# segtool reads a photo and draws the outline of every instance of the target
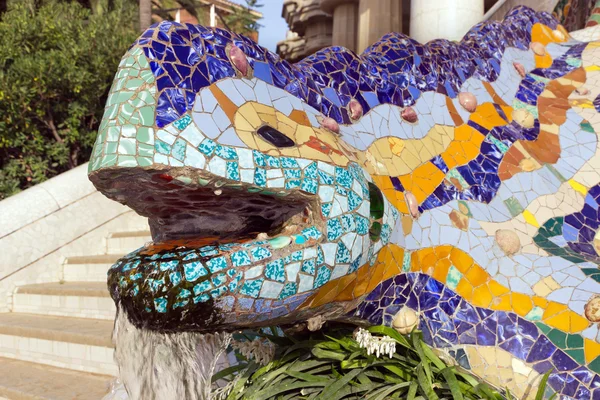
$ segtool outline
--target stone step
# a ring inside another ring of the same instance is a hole
[[[13,359],[0,358],[0,397],[15,400],[80,400],[89,399],[100,400],[109,390],[109,385],[113,377],[105,375],[99,375],[76,371]]]
[[[107,253],[112,254],[127,254],[141,247],[152,240],[150,233],[150,231],[134,231],[130,232],[119,232],[111,233],[106,240],[107,240]]]
[[[0,314],[0,357],[8,358],[51,365],[56,367],[107,375],[116,376],[118,371],[117,367],[113,360],[113,351],[111,337],[113,321],[50,316],[10,312]]]
[[[47,283],[19,286],[13,296],[13,312],[84,318],[94,318],[108,320],[114,320],[116,309],[114,303],[109,294],[106,282],[69,282],[57,283]]]
[[[116,261],[124,255],[122,254],[107,254],[103,255],[87,256],[68,257],[66,261],[63,265],[63,279],[68,282],[71,281],[76,281],[80,282],[84,281],[89,282],[106,282],[107,278],[107,272]]]

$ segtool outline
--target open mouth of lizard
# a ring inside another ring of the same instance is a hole
[[[210,185],[199,187],[189,192],[164,193],[157,196],[149,195],[153,199],[159,196],[161,205],[154,209],[149,221],[154,242],[166,242],[186,239],[209,240],[214,237],[219,243],[234,242],[244,242],[256,238],[262,240],[282,235],[299,234],[301,229],[312,221],[311,201],[307,196],[295,195],[282,196],[277,194],[252,192],[246,188]]]
[[[221,326],[249,326],[262,324],[252,312],[246,316],[236,313],[237,299],[268,296],[270,294],[244,286],[246,282],[252,283],[252,268],[261,268],[270,262],[290,258],[321,241],[324,221],[320,213],[318,196],[296,190],[270,189],[235,183],[186,168],[171,168],[167,170],[134,168],[111,178],[108,170],[96,176],[96,184],[102,187],[106,182],[103,192],[149,218],[153,241],[119,260],[109,272],[109,285],[113,298],[125,305],[131,320],[152,329],[209,331]],[[298,304],[308,295],[295,293]],[[229,295],[235,304],[225,304]],[[282,300],[282,294],[278,294],[273,301]],[[227,316],[231,310],[235,318]]]
[[[293,236],[301,233],[302,229],[316,224],[313,211],[317,209],[317,196],[299,191],[291,191],[258,187],[229,182],[223,179],[207,178],[194,171],[183,169],[170,169],[168,175],[158,170],[130,170],[128,176],[107,179],[111,187],[108,191],[114,199],[127,205],[142,215],[148,217],[154,245],[178,247],[178,243],[187,242],[195,242],[209,244],[218,244],[271,239],[280,236]]]

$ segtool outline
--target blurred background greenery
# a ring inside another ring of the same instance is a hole
[[[195,21],[205,25],[207,1],[185,0],[0,0],[0,110],[0,200],[86,162],[89,158],[108,92],[121,57],[140,33],[153,22],[162,19],[173,19],[174,10],[183,10]],[[251,8],[261,7],[256,0],[247,0],[245,6],[231,8],[230,12],[218,15],[219,25],[240,33],[251,35],[261,26]]]

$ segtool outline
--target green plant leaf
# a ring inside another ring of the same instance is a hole
[[[366,373],[362,373],[357,376],[357,380],[361,383],[359,384],[373,384],[373,382]]]
[[[407,339],[394,329],[386,326],[381,325],[379,326],[373,326],[366,329],[371,333],[382,334],[393,338],[396,342],[405,347],[410,348],[410,344]]]
[[[434,352],[427,344],[422,341],[420,341],[420,347],[427,358],[440,370],[447,368],[445,364]]]
[[[321,348],[313,348],[312,350],[312,354],[316,357],[323,360],[327,359],[339,361],[343,361],[345,359],[345,355],[341,354],[338,352],[333,351],[329,350],[325,350]]]
[[[410,387],[411,383],[412,382],[402,382],[404,383],[399,383],[388,388],[389,387],[383,387],[385,388],[379,390],[375,393],[373,393],[369,396],[369,400],[382,400],[387,399],[390,395],[392,393],[398,391],[402,391],[400,390],[406,388]]]
[[[438,397],[433,389],[432,383],[427,374],[425,367],[426,363],[424,359],[417,367],[417,381],[421,389],[428,399],[433,400],[439,399]]]
[[[447,382],[451,392],[454,400],[462,400],[463,398],[462,392],[455,374],[453,367],[446,367],[441,370],[442,375],[443,375]]]
[[[470,386],[474,388],[479,385],[479,382],[472,376],[468,374],[458,371],[455,372],[455,373],[467,382]]]
[[[233,374],[246,368],[247,368],[248,364],[243,363],[245,364],[240,364],[226,368],[213,375],[211,379],[211,382],[215,382],[221,379]]]
[[[252,395],[245,394],[247,395],[243,397],[251,400],[267,400],[281,393],[284,393],[291,390],[313,387],[324,387],[331,383],[328,381],[321,381],[319,382],[300,382],[284,385],[278,385],[273,387],[269,387],[263,390],[259,391]]]
[[[241,388],[238,383],[229,400],[244,399],[266,400],[303,399],[335,400],[342,399],[422,399],[448,399],[469,400],[474,399],[497,400],[505,399],[500,393],[467,373],[458,371],[455,366],[448,366],[422,341],[420,332],[415,332],[405,341],[407,346],[400,345],[392,358],[367,355],[365,349],[359,348],[352,336],[352,329],[341,327],[332,327],[326,334],[316,333],[310,337],[288,342],[287,348],[278,350],[279,358],[263,368],[255,365],[239,372],[245,380]],[[395,335],[384,327],[375,330],[373,334]],[[246,379],[249,372],[252,379]]]
[[[370,365],[369,361],[364,359],[360,359],[356,360],[345,360],[340,363],[341,368],[343,369],[347,369],[364,368]]]
[[[252,376],[252,380],[256,380],[257,379],[261,376],[267,373],[277,367],[278,363],[279,362],[270,362],[270,363],[264,366],[257,369]]]
[[[505,387],[506,397],[508,400],[512,400],[516,398],[512,395],[512,394],[508,387]]]
[[[478,383],[474,388],[475,391],[489,399],[493,399],[497,398],[496,396],[496,392],[491,389],[488,385],[483,383]]]
[[[414,400],[418,389],[418,384],[416,381],[412,381],[414,382],[411,382],[407,395],[407,400]]]
[[[227,398],[227,400],[236,400],[240,399],[243,395],[242,391],[254,371],[255,364],[251,364],[246,371],[245,370],[239,380],[235,383],[233,388],[230,394]]]
[[[327,361],[324,361],[308,359],[309,360],[301,361],[297,361],[291,366],[290,370],[295,371],[306,371],[315,368],[319,367],[324,366],[325,369],[329,370],[329,365],[331,364]]]
[[[538,389],[536,393],[535,400],[543,400],[547,384],[549,377],[553,370],[549,370],[543,375],[538,387]]]
[[[354,351],[359,347],[356,342],[352,339],[347,337],[339,339],[333,337],[328,335],[326,335],[326,337],[336,343],[340,346],[349,351]]]
[[[332,397],[334,397],[335,393],[341,389],[346,385],[359,374],[363,371],[360,369],[353,369],[341,378],[336,381],[332,384],[327,386],[325,390],[317,397],[317,400],[331,400]]]
[[[407,380],[413,377],[412,371],[408,371],[397,366],[397,365],[390,364],[388,365],[384,365],[383,367],[392,372],[402,379]]]

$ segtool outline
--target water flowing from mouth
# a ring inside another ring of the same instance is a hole
[[[161,400],[168,399],[209,400],[211,391],[211,378],[215,371],[226,367],[225,352],[231,340],[231,334],[225,333],[202,334],[198,333],[159,333],[155,331],[136,328],[128,319],[125,312],[118,308],[113,334],[113,341],[115,345],[115,360],[119,366],[119,376],[131,400]],[[118,390],[111,390],[116,394]]]

